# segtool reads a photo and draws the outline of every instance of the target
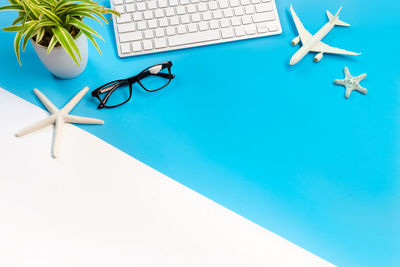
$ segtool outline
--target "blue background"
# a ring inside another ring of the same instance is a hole
[[[91,45],[88,67],[80,77],[65,81],[54,78],[42,65],[30,45],[22,56],[22,68],[18,65],[13,49],[13,34],[0,31],[0,86],[38,106],[42,106],[33,93],[33,88],[38,88],[60,107],[86,85],[93,89],[108,81],[133,75],[150,65],[168,60],[173,60],[173,72],[177,75],[171,85],[158,93],[148,94],[136,88],[132,101],[119,108],[108,110],[96,110],[97,103],[88,94],[71,113],[105,119],[105,126],[82,126],[87,130],[132,156],[217,202],[335,264],[342,266],[400,266],[400,182],[400,58],[399,54],[400,0],[375,1],[357,0],[348,1],[292,0],[294,8],[308,30],[314,34],[326,21],[325,9],[335,13],[342,3],[341,19],[352,24],[349,28],[336,27],[324,40],[328,44],[350,50],[364,52],[360,57],[349,57],[326,55],[318,65],[312,61],[314,55],[308,55],[297,65],[289,67],[289,59],[298,48],[293,48],[289,42],[297,34],[288,11],[291,2],[287,0],[276,0],[284,33],[277,36],[129,58],[118,59],[112,26],[91,25],[107,40],[100,43],[103,53],[101,57]],[[366,96],[354,91],[348,101],[344,97],[344,88],[332,84],[334,79],[343,77],[343,67],[347,65],[353,75],[368,73],[367,77],[361,84],[369,90]],[[3,11],[0,15],[0,26],[10,25],[15,13]],[[109,6],[109,1],[100,2]]]

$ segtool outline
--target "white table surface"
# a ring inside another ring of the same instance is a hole
[[[69,124],[66,129],[59,159],[51,159],[52,131],[50,127],[22,138],[17,138],[13,135],[22,128],[47,116],[47,112],[1,89],[0,90],[0,266],[75,266],[174,266],[230,266],[332,266],[331,264],[208,199],[147,166],[85,131]]]

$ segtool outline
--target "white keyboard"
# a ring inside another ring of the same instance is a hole
[[[125,57],[192,47],[279,34],[282,32],[280,23],[274,0],[111,0],[111,7],[121,13],[121,17],[113,17],[115,33],[119,57]]]

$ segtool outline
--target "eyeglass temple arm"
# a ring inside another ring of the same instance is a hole
[[[172,79],[176,76],[173,74],[164,73],[160,73],[160,72],[155,74],[150,72],[151,71],[147,71],[143,73],[141,78],[145,78],[151,75],[159,76],[167,79]]]

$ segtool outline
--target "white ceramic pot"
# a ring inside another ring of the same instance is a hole
[[[51,73],[57,77],[63,79],[71,79],[78,76],[83,72],[86,67],[88,58],[88,43],[86,35],[81,33],[75,40],[76,44],[80,50],[81,59],[79,63],[80,67],[75,63],[62,46],[54,47],[50,54],[47,54],[47,47],[42,46],[31,40],[31,42],[37,54],[42,62]]]

